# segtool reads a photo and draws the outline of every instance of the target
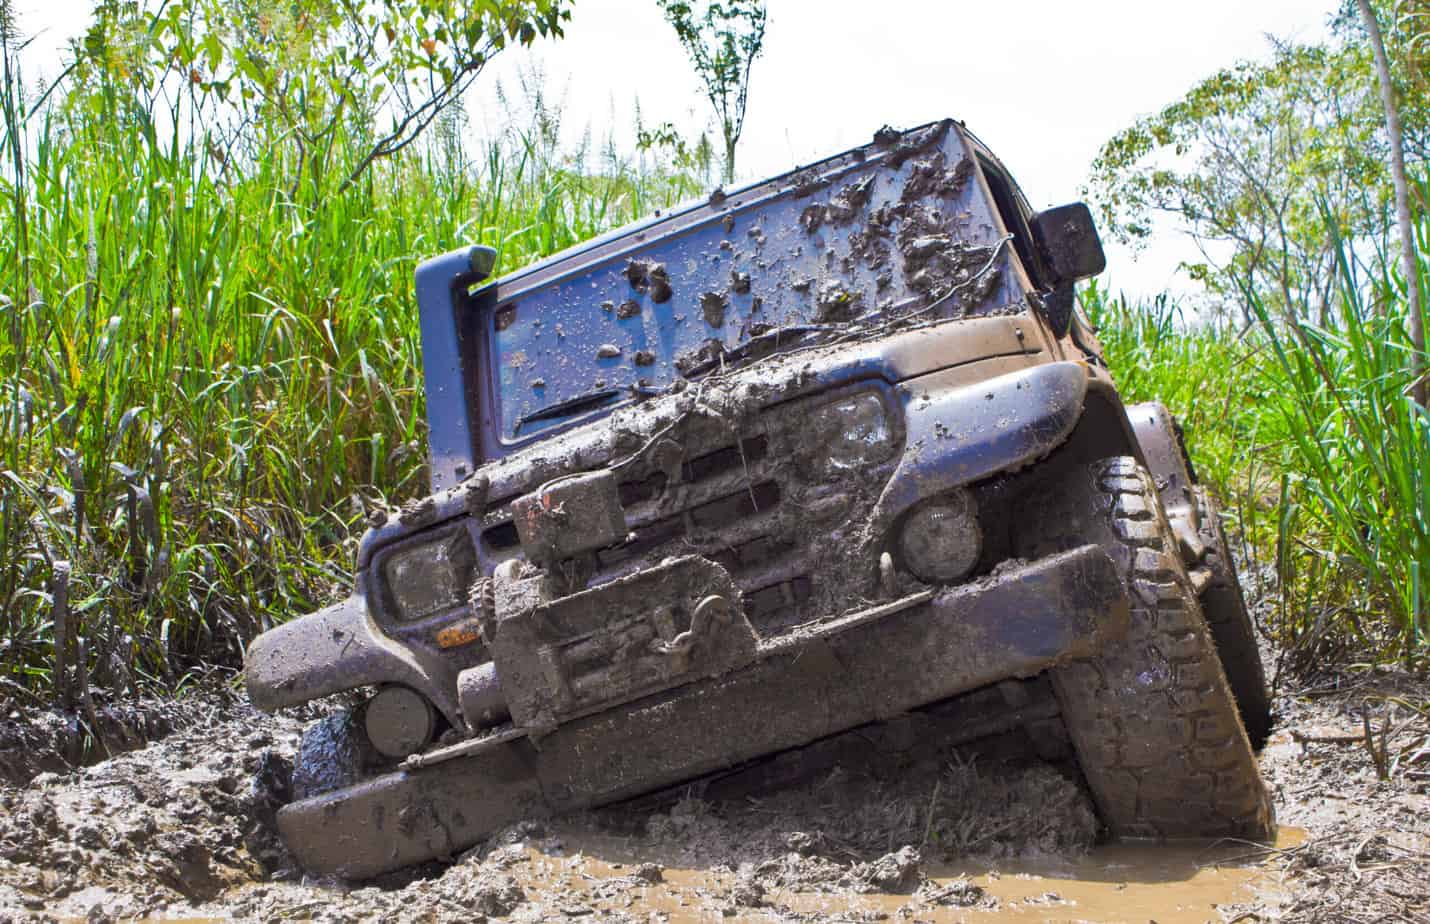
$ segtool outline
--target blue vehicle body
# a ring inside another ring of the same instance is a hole
[[[431,495],[398,511],[377,513],[359,548],[355,592],[345,601],[267,632],[250,646],[246,680],[255,705],[270,710],[372,685],[364,733],[383,756],[343,789],[306,793],[278,815],[289,845],[310,870],[361,878],[459,849],[514,818],[606,803],[728,768],[1005,680],[1020,680],[1097,651],[1126,633],[1130,600],[1113,559],[1094,542],[1024,561],[1013,517],[1037,479],[1113,456],[1132,456],[1167,484],[1192,483],[1178,452],[1144,454],[1087,323],[1073,307],[1072,284],[1102,270],[1102,253],[1084,205],[1033,213],[1002,166],[960,123],[945,120],[905,132],[881,131],[872,144],[625,228],[493,281],[493,251],[466,246],[426,261],[415,271],[426,385]],[[1140,435],[1168,447],[1169,418]]]
[[[891,143],[862,148],[617,231],[493,282],[483,282],[492,257],[482,248],[461,248],[422,263],[416,275],[427,385],[431,481],[434,491],[453,486],[477,467],[608,411],[610,407],[517,430],[520,416],[597,387],[665,389],[682,377],[676,361],[703,348],[734,350],[763,331],[815,327],[916,310],[927,320],[1009,310],[1037,288],[1017,259],[1030,260],[1031,246],[1017,245],[980,168],[997,169],[993,158],[950,121],[917,128]],[[897,263],[921,236],[937,247],[935,223],[952,218],[959,228],[954,243],[972,264],[965,272],[983,270],[978,300],[951,298],[929,311],[938,272],[899,273]],[[911,203],[910,188],[941,192],[923,230],[910,221],[886,235],[873,230],[867,216]],[[632,261],[665,268],[669,293],[630,280]],[[871,371],[851,366],[849,378]]]

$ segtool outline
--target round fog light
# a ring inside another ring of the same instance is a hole
[[[981,552],[981,533],[976,514],[976,504],[968,491],[960,490],[937,498],[916,509],[907,519],[900,540],[903,562],[918,578],[928,583],[948,583],[963,577],[973,568]]]
[[[364,723],[369,740],[377,751],[388,758],[402,759],[418,751],[430,741],[435,730],[436,718],[432,707],[425,698],[412,689],[403,686],[393,685],[382,688],[366,705]]]

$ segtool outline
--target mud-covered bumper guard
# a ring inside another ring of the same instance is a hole
[[[464,745],[460,757],[389,773],[338,791],[290,804],[278,813],[278,825],[290,849],[310,872],[362,879],[428,859],[449,856],[513,821],[614,802],[729,768],[1004,679],[1030,676],[1065,661],[1089,655],[1127,631],[1128,594],[1110,557],[1097,546],[1087,545],[942,591],[927,591],[840,617],[761,645],[753,661],[736,671],[702,679],[563,724],[536,742],[510,726]]]
[[[355,594],[331,606],[271,629],[254,639],[245,655],[245,682],[253,705],[266,712],[367,685],[393,683],[403,684],[424,693],[454,726],[461,722],[455,695],[456,673],[448,663],[432,658],[422,659],[412,649],[385,635],[373,620],[363,594]]]

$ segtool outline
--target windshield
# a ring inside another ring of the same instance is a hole
[[[493,315],[492,335],[499,372],[504,437],[525,436],[596,409],[607,409],[620,401],[646,396],[685,376],[699,376],[719,367],[725,353],[733,363],[753,354],[747,346],[758,346],[758,355],[810,340],[810,333],[830,329],[830,325],[774,325],[753,297],[735,295],[707,297],[706,302],[723,299],[720,306],[691,309],[674,299],[663,304],[630,300],[622,304],[575,306],[538,316],[534,306],[524,315],[521,305],[506,305]],[[799,312],[783,312],[784,317],[798,317]],[[713,318],[714,309],[724,316]]]
[[[995,218],[956,131],[919,132],[901,158],[853,157],[828,173],[781,178],[772,194],[698,213],[675,231],[653,229],[635,258],[622,255],[594,261],[521,288],[521,276],[501,286],[501,300],[485,316],[497,424],[502,441],[524,440],[581,416],[605,412],[686,376],[707,374],[721,364],[826,339],[831,331],[917,312],[922,321],[992,310],[1021,298]]]

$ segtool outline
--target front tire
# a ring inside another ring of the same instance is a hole
[[[294,801],[299,801],[350,786],[360,781],[374,755],[362,727],[360,710],[342,709],[309,726],[303,733],[294,765],[292,787]]]
[[[1129,634],[1111,643],[1098,656],[1073,662],[1050,672],[1065,723],[1102,818],[1116,836],[1170,838],[1230,836],[1263,839],[1274,833],[1273,810],[1212,638],[1192,590],[1150,476],[1133,458],[1117,457],[1075,470],[1029,507],[1030,542],[1024,551],[1039,555],[1093,540],[1106,549],[1123,573],[1132,604]]]
[[[1201,564],[1211,572],[1211,580],[1199,601],[1213,639],[1253,749],[1260,751],[1269,736],[1272,724],[1271,703],[1262,660],[1252,621],[1220,521],[1220,510],[1204,486],[1194,488],[1201,538],[1207,550]]]

